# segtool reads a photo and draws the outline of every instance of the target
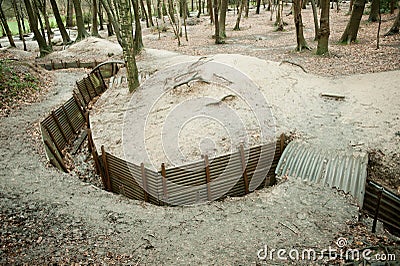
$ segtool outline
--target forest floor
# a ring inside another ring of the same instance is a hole
[[[208,204],[189,207],[160,207],[132,200],[103,191],[82,175],[82,167],[67,174],[61,173],[46,162],[38,124],[49,112],[69,98],[77,80],[88,72],[79,68],[41,73],[41,69],[32,73],[42,82],[44,89],[33,97],[18,100],[18,109],[14,105],[0,119],[0,181],[0,264],[15,264],[38,265],[55,263],[65,265],[79,264],[176,265],[198,264],[203,265],[279,265],[286,264],[305,265],[340,264],[348,261],[339,259],[331,260],[325,256],[316,261],[279,260],[275,253],[274,260],[259,261],[257,252],[268,244],[268,248],[295,248],[300,251],[306,248],[313,248],[319,251],[334,245],[339,237],[347,238],[347,248],[371,248],[376,253],[395,253],[398,262],[400,257],[399,240],[390,234],[379,223],[377,234],[370,233],[371,219],[357,222],[358,208],[349,196],[337,191],[290,178],[281,180],[278,185],[258,191],[242,198],[232,198]],[[178,48],[171,30],[163,32],[159,41],[157,31],[143,30],[143,40],[147,48],[164,49],[187,55],[206,56],[212,54],[231,53],[247,55],[274,61],[269,65],[277,67],[284,59],[300,64],[314,77],[320,77],[322,87],[327,78],[334,83],[337,76],[341,81],[352,80],[348,85],[368,76],[372,84],[387,79],[390,86],[398,85],[400,65],[400,35],[382,38],[380,50],[375,50],[376,25],[362,22],[358,43],[347,46],[335,44],[349,17],[344,15],[346,7],[339,13],[331,12],[332,19],[331,56],[317,57],[312,51],[294,52],[295,40],[292,16],[284,18],[289,24],[284,32],[275,32],[267,12],[254,16],[254,9],[250,9],[250,17],[242,20],[242,31],[232,32],[235,15],[228,15],[227,45],[214,46],[211,36],[213,31],[206,17],[202,17],[198,24],[189,27],[189,42]],[[376,150],[379,177],[395,190],[399,185],[399,137],[392,131],[398,128],[398,97],[390,96],[389,92],[398,93],[398,86],[383,92],[379,105],[361,105],[358,111],[388,118],[390,128],[380,124],[371,131],[384,138],[379,128],[391,136],[385,145],[392,146],[391,152],[384,155]],[[121,58],[121,50],[106,40],[89,38],[76,46],[36,61],[63,60],[101,61],[107,58]],[[1,58],[15,58],[24,63],[32,63],[37,52],[34,42],[30,42],[31,51],[26,53],[15,49],[1,50]],[[145,51],[138,59],[141,70],[150,72],[170,64],[167,57],[162,60],[152,59]],[[314,48],[311,14],[309,9],[303,12],[306,38]],[[395,15],[383,15],[382,32],[386,31],[393,22]],[[362,84],[359,91],[350,93],[355,97],[367,92],[369,97],[375,97],[376,91],[367,89],[364,93]],[[293,75],[305,76],[300,68],[281,65]],[[287,113],[287,120],[295,122],[297,108],[289,108],[293,118]],[[314,101],[319,99],[302,93],[301,102]],[[90,164],[89,154],[84,153],[80,156]],[[395,70],[395,71],[365,75],[343,76]],[[385,103],[385,98],[394,106],[391,112]],[[384,108],[388,114],[370,107]],[[350,92],[353,87],[346,87],[342,93]],[[386,84],[376,84],[376,89],[382,88]],[[351,109],[352,101],[343,103]],[[94,173],[86,168],[86,176]],[[283,112],[288,103],[281,103]],[[370,134],[371,141],[378,136]],[[331,107],[338,103],[327,103]],[[2,38],[3,48],[6,41]]]

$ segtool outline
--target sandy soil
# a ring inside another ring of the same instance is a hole
[[[328,150],[355,151],[364,151],[379,150],[399,161],[400,148],[400,139],[396,134],[400,129],[400,106],[398,98],[400,87],[395,77],[400,75],[399,71],[386,72],[377,74],[363,74],[337,78],[321,77],[300,71],[298,67],[287,64],[281,64],[241,55],[213,55],[209,59],[232,66],[244,73],[259,86],[262,93],[270,105],[276,124],[276,134],[296,132],[303,140]],[[163,86],[162,82],[156,82],[158,75],[163,75],[164,71],[159,71],[149,78],[136,93],[129,95],[124,71],[120,73],[111,88],[96,103],[91,114],[91,120],[96,146],[104,145],[108,151],[117,156],[124,157],[123,127],[128,115],[133,118],[130,133],[134,136],[140,136],[144,130],[151,132],[146,137],[145,149],[137,149],[134,163],[144,162],[148,165],[153,165],[158,169],[162,162],[170,162],[163,141],[168,138],[162,130],[168,115],[174,114],[174,109],[190,98],[200,98],[206,95],[217,100],[230,93],[220,89],[211,89],[204,86],[200,89],[195,86],[188,87],[185,85],[160,96],[155,103],[148,103],[143,95],[151,90],[151,86]],[[232,140],[240,136],[230,136],[228,131],[220,129],[221,125],[213,122],[210,118],[206,124],[196,119],[196,123],[180,125],[179,142],[186,161],[192,161],[200,159],[201,138],[215,137],[214,154],[221,154],[236,150],[238,143]],[[239,117],[252,117],[252,109],[242,109],[235,99],[229,105]],[[161,58],[165,51],[147,50],[143,56],[155,58],[156,65],[164,65],[167,63]],[[170,52],[168,65],[173,65],[177,61],[187,61],[197,59],[192,57],[185,57]],[[323,94],[341,95],[346,98],[339,101],[320,96]],[[267,141],[256,137],[251,132],[250,146]],[[150,125],[144,128],[136,124],[144,114]],[[134,137],[132,147],[142,147],[141,139]],[[155,112],[148,114],[143,113],[149,104],[155,104],[152,108]],[[150,71],[147,66],[143,65],[143,71]],[[118,85],[119,80],[125,81]],[[222,125],[228,128],[232,125]],[[185,96],[180,93],[184,90]],[[149,61],[143,57],[144,62]],[[213,132],[219,132],[216,136]],[[181,160],[177,164],[185,162]],[[194,110],[185,109],[189,112]]]

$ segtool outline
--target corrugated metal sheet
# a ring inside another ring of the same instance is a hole
[[[321,183],[338,189],[350,194],[356,198],[360,206],[362,206],[365,192],[365,187],[367,172],[368,157],[366,153],[359,154],[346,153],[331,151],[326,151],[313,147],[308,144],[294,141],[288,144],[280,159],[275,172],[278,176],[288,175],[289,176],[302,178],[303,180],[315,183]]]

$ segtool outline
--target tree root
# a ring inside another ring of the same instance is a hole
[[[299,67],[306,73],[308,73],[305,68],[301,65],[297,63],[287,60],[283,60],[279,65],[283,65],[281,64],[285,63],[291,64]]]

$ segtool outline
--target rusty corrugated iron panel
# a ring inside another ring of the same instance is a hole
[[[313,147],[305,143],[294,141],[287,146],[280,159],[275,172],[278,176],[288,175],[289,176],[301,178],[306,181],[328,185],[336,188],[350,194],[356,198],[360,206],[362,206],[365,192],[365,187],[367,172],[368,157],[366,153],[346,153],[334,151],[326,151]]]

